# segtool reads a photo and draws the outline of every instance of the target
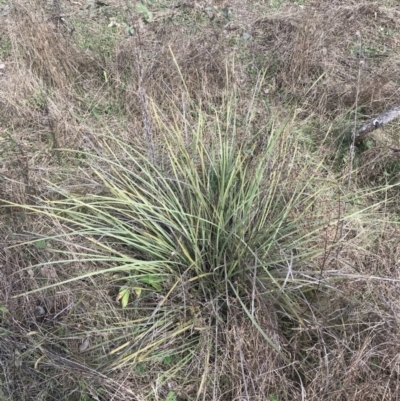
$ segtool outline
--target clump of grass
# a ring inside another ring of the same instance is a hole
[[[41,239],[56,253],[58,266],[78,263],[84,270],[79,274],[40,288],[43,292],[72,285],[89,277],[102,276],[118,289],[113,295],[119,302],[126,320],[98,330],[114,337],[112,346],[107,346],[108,354],[101,353],[86,363],[106,374],[135,367],[154,381],[157,371],[161,388],[173,379],[182,391],[188,391],[188,383],[195,381],[197,395],[227,392],[233,397],[243,392],[242,385],[247,382],[244,369],[258,355],[242,354],[249,345],[244,339],[246,331],[268,356],[259,373],[260,377],[272,369],[282,369],[292,358],[282,345],[285,341],[284,331],[294,326],[304,327],[300,306],[307,291],[322,283],[310,270],[311,265],[317,266],[322,256],[327,260],[334,242],[334,235],[321,244],[320,230],[332,221],[332,216],[319,210],[320,204],[335,191],[329,182],[321,183],[321,164],[312,165],[298,156],[298,139],[291,133],[289,119],[275,127],[271,123],[262,129],[265,137],[260,141],[261,132],[251,135],[251,113],[245,118],[238,117],[232,104],[228,103],[224,110],[210,116],[196,108],[197,125],[190,125],[182,114],[173,124],[166,123],[154,104],[153,115],[159,134],[158,152],[149,156],[111,135],[101,141],[105,156],[76,153],[92,171],[104,190],[98,195],[75,196],[54,185],[51,199],[39,201],[39,207],[25,207],[61,223],[67,232]],[[276,394],[295,394],[302,374],[291,368],[291,384],[280,390],[277,378],[263,379],[264,391]],[[228,344],[233,341],[241,350],[235,369],[223,362]],[[77,244],[77,251],[71,252],[70,241]],[[246,393],[255,395],[259,390],[247,388]],[[40,263],[41,267],[55,262]],[[281,321],[277,314],[285,316]]]

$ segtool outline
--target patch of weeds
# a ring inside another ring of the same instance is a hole
[[[174,365],[176,362],[177,357],[173,355],[168,355],[162,358],[162,364],[163,364],[167,366]]]
[[[272,394],[268,395],[268,397],[269,401],[279,401],[278,397],[276,395]]]
[[[119,293],[117,297],[117,301],[120,301],[123,308],[126,307],[129,301],[131,294],[138,298],[144,293],[152,292],[155,290],[161,292],[163,288],[162,283],[164,282],[164,278],[158,275],[152,274],[147,274],[149,275],[144,275],[138,278],[134,277],[132,278],[128,278],[126,284],[120,288]]]
[[[96,105],[91,108],[91,112],[94,117],[99,121],[108,116],[119,116],[123,114],[122,106],[120,103],[111,101],[108,103],[103,105],[99,104]]]
[[[151,20],[153,16],[152,12],[149,9],[143,2],[137,2],[135,8],[136,13],[140,15],[144,23],[149,23]]]
[[[26,99],[26,103],[35,109],[39,111],[41,111],[46,110],[48,103],[48,99],[46,94],[42,91],[38,90]]]
[[[115,45],[121,40],[121,32],[109,26],[108,22],[103,20],[95,21],[88,21],[84,18],[81,18],[74,21],[74,24],[76,31],[75,35],[78,45],[84,49],[91,51],[105,59],[110,59],[114,54]]]
[[[377,370],[381,369],[380,362],[380,358],[376,357],[372,357],[370,360],[370,363],[371,369],[376,370]]]
[[[173,391],[169,391],[165,399],[165,401],[176,401],[177,399],[177,394]]]
[[[265,67],[267,62],[267,55],[263,54],[258,54],[254,56],[253,56],[251,60],[249,60],[250,62],[247,69],[247,73],[254,78],[264,71],[265,71]],[[272,75],[273,73],[268,67],[267,75]]]
[[[300,5],[305,3],[305,0],[269,0],[268,2],[270,7],[274,9],[274,10],[278,10],[283,6],[293,3],[296,4],[300,4]]]
[[[378,27],[378,31],[379,37],[383,40],[388,39],[386,38],[391,38],[396,34],[396,30],[393,28],[383,26],[379,26],[381,27]]]
[[[141,363],[140,363],[136,364],[136,365],[134,370],[135,374],[139,375],[144,374],[147,370],[145,364]]]
[[[47,241],[45,239],[41,239],[41,240],[36,241],[34,244],[37,249],[42,250],[47,248]]]
[[[221,7],[209,5],[203,8],[184,6],[180,7],[179,12],[170,13],[170,9],[169,7],[154,13],[155,19],[163,19],[165,24],[183,27],[186,29],[189,34],[195,34],[201,32],[206,27],[211,27],[215,29],[220,28],[229,22],[234,20],[235,16],[230,6]]]
[[[361,145],[360,144],[359,149],[361,152],[364,151],[371,149],[375,144],[375,141],[372,139],[368,139],[364,141],[363,141]]]
[[[361,46],[357,43],[354,43],[350,48],[350,53],[353,57],[362,58],[375,58],[380,56],[384,56],[388,54],[390,49],[385,46],[385,45],[362,43]]]
[[[386,163],[383,173],[386,181],[390,184],[393,184],[398,181],[400,174],[400,160],[394,160]]]
[[[351,137],[350,130],[346,122],[342,122],[332,129],[330,134],[328,138],[328,145],[331,150],[327,155],[326,160],[329,165],[333,166],[334,170],[338,172],[342,171],[343,166],[347,163],[348,159],[351,142]]]
[[[0,35],[0,62],[11,55],[12,45],[11,41],[6,35],[2,35],[1,37]]]

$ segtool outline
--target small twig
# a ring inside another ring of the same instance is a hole
[[[256,285],[257,271],[257,267],[258,261],[257,250],[256,252],[256,257],[255,261],[253,278],[252,289],[252,293],[251,310],[251,314],[254,318],[255,306],[255,295]]]
[[[357,125],[357,113],[358,105],[360,90],[361,78],[361,74],[363,62],[363,60],[359,60],[359,65],[357,83],[355,103],[354,126],[351,145],[350,146],[350,164],[349,171],[348,186],[348,190],[350,189],[354,159],[355,153],[356,136],[356,132],[355,128]],[[361,36],[359,32],[356,33],[358,33],[359,41],[359,47],[361,50],[362,46],[362,43]]]
[[[281,287],[279,291],[279,294],[282,294],[290,277],[292,280],[293,278],[293,261],[294,259],[293,252],[291,249],[291,254],[290,261],[287,261],[287,264],[288,268],[286,276],[284,282]],[[282,249],[282,252],[286,259],[286,255]]]
[[[63,313],[69,309],[75,304],[73,302],[71,303],[66,307],[56,314],[53,318],[53,320],[54,320]]]
[[[235,316],[235,332],[237,340],[237,342],[239,350],[240,363],[243,382],[245,392],[247,401],[250,401],[249,392],[248,394],[247,379],[248,375],[245,374],[245,370],[244,365],[245,362],[241,344],[242,342],[240,335],[239,337],[238,328],[238,324]]]

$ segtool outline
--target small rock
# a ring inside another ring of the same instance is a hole
[[[40,317],[44,316],[46,313],[45,309],[41,306],[36,306],[34,310],[34,312],[35,316]]]
[[[89,339],[88,337],[81,343],[83,344],[80,344],[79,348],[79,352],[82,353],[88,349],[90,342],[89,343]]]

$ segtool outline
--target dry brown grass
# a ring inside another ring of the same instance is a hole
[[[125,35],[124,26],[115,28],[108,55],[81,47],[87,33],[76,21],[87,23],[96,39],[110,22],[101,13],[92,20],[76,3],[63,6],[68,26],[57,19],[57,10],[41,2],[8,0],[9,14],[1,18],[0,34],[5,33],[13,45],[5,60],[7,72],[0,76],[0,198],[25,205],[55,196],[48,182],[61,184],[66,193],[97,193],[104,190],[77,156],[61,149],[88,151],[108,155],[100,140],[111,133],[151,155],[159,143],[150,100],[153,99],[163,120],[197,121],[193,105],[201,103],[205,113],[213,114],[236,87],[239,110],[250,104],[255,115],[254,132],[264,129],[270,116],[297,107],[298,128],[293,134],[305,136],[304,156],[294,170],[303,168],[311,157],[309,172],[325,157],[327,173],[321,172],[321,180],[344,182],[353,195],[384,181],[390,163],[390,183],[398,183],[397,160],[388,147],[400,147],[396,128],[377,133],[370,149],[357,156],[354,174],[336,181],[338,173],[329,161],[329,155],[339,153],[333,134],[325,138],[324,127],[345,120],[347,136],[354,126],[355,107],[359,121],[398,103],[399,24],[400,8],[395,4],[364,1],[309,1],[303,7],[291,1],[274,13],[263,3],[230,1],[234,20],[224,18],[225,2],[213,2],[214,10],[206,10],[205,2],[158,8],[154,13],[154,22],[145,25],[133,12],[124,11],[122,2],[110,1],[112,12],[137,30],[134,36]],[[399,201],[384,198],[399,197],[397,188],[356,198],[338,188],[335,199],[323,202],[315,213],[309,209],[310,220],[328,218],[334,222],[321,231],[319,248],[334,248],[309,265],[314,280],[318,271],[331,278],[333,269],[342,273],[333,290],[324,286],[295,300],[304,324],[300,326],[288,312],[265,300],[262,287],[257,290],[254,313],[263,330],[281,346],[287,362],[269,347],[238,305],[230,304],[232,320],[204,330],[197,355],[188,365],[186,376],[182,372],[167,380],[182,399],[229,400],[396,400],[400,392],[399,291],[400,232],[397,226]],[[111,369],[110,346],[120,345],[132,338],[130,329],[119,325],[136,317],[135,312],[122,310],[116,299],[118,287],[109,276],[94,277],[19,298],[15,296],[104,265],[59,264],[56,249],[66,249],[75,254],[89,244],[64,241],[48,247],[21,245],[34,234],[45,235],[66,232],[67,228],[52,220],[40,218],[15,208],[0,211],[0,304],[9,311],[0,315],[0,397],[9,400],[53,399],[78,400],[92,399],[119,400],[166,399],[169,389],[161,380],[166,367],[153,361],[149,370]],[[344,210],[351,212],[379,201],[384,202],[358,221],[340,222]],[[259,96],[253,101],[252,92],[262,71],[267,70]],[[81,354],[78,349],[89,332],[92,351]],[[195,311],[200,327],[206,327],[208,310]],[[184,295],[175,293],[167,306],[178,307]],[[48,261],[55,262],[39,270],[31,266]],[[143,305],[154,309],[154,299],[143,299]],[[45,308],[45,317],[34,315],[37,307]],[[250,303],[255,294],[246,294]],[[348,146],[342,153],[348,158]]]
[[[353,2],[309,1],[304,7],[292,6],[275,14],[260,18],[253,23],[254,35],[258,43],[258,50],[269,56],[268,66],[276,71],[273,85],[275,90],[280,90],[302,103],[302,108],[320,114],[334,117],[353,108],[357,105],[363,107],[365,113],[375,113],[380,110],[384,110],[396,102],[398,83],[396,69],[398,58],[396,51],[400,38],[398,32],[398,18],[399,10],[394,6],[389,7],[379,2]]]

